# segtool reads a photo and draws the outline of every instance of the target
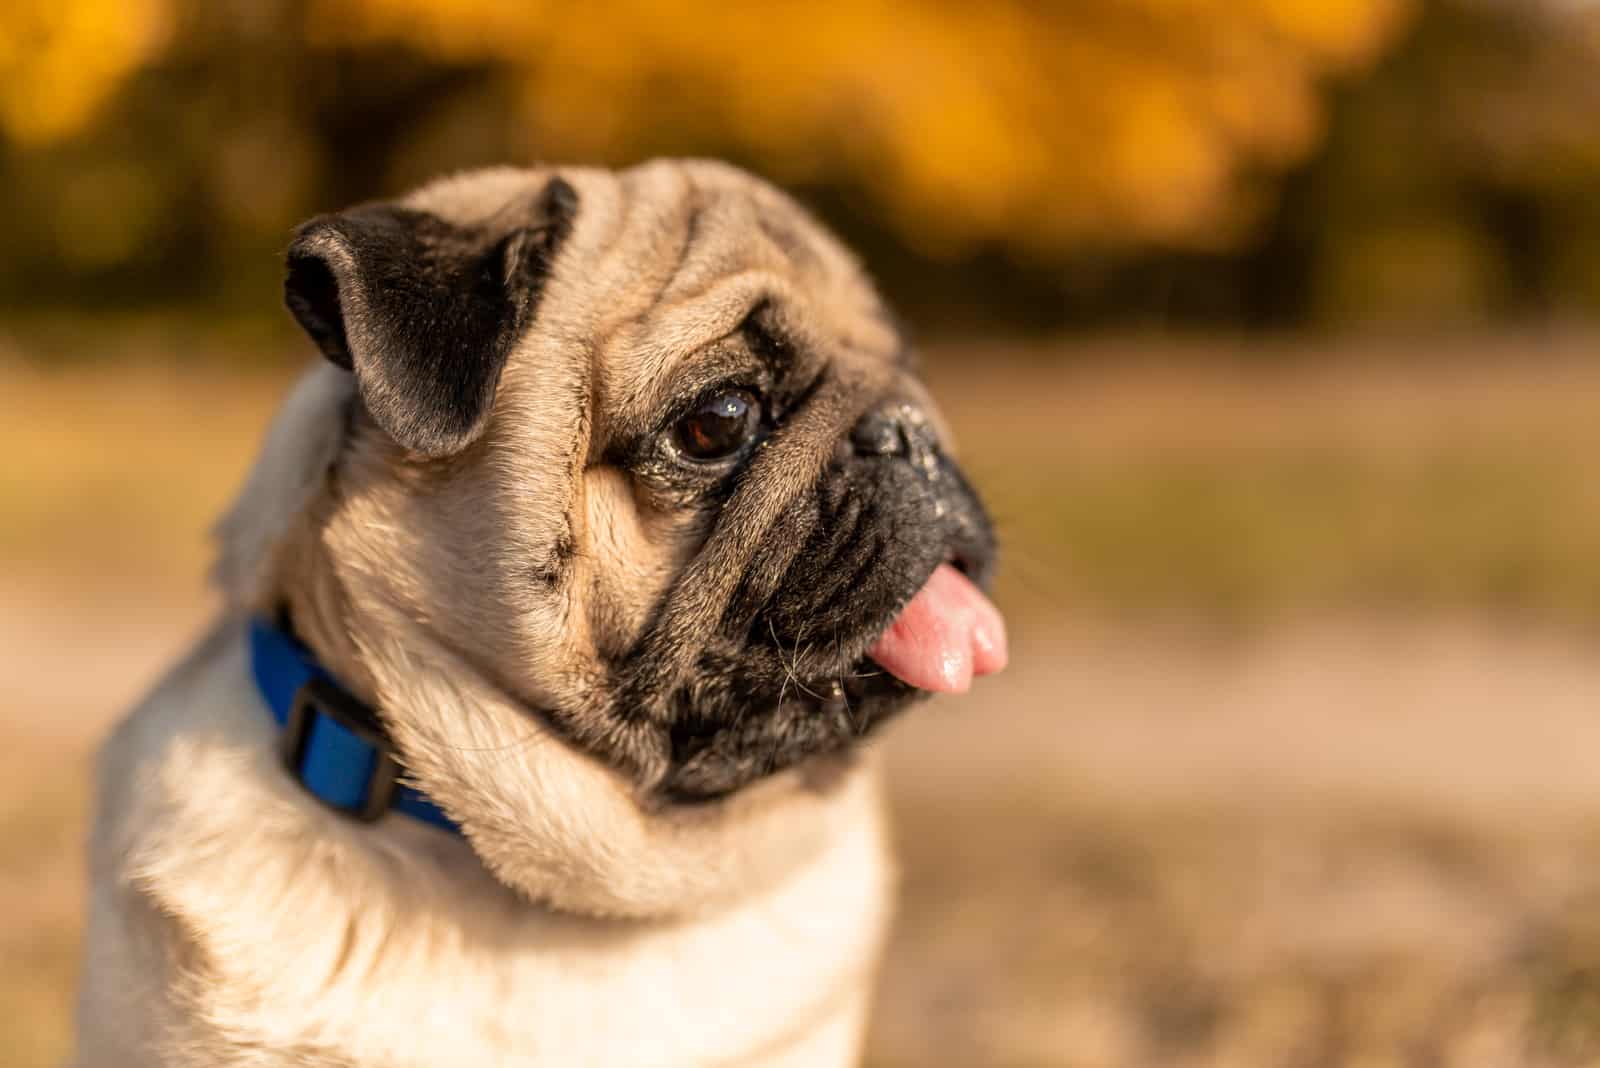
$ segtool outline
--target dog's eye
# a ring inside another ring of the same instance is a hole
[[[755,433],[761,418],[760,400],[751,390],[735,388],[721,391],[704,399],[674,426],[674,436],[677,447],[685,456],[701,461],[722,459],[739,451]]]

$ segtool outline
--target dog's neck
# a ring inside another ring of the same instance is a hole
[[[782,774],[717,804],[672,809],[641,803],[631,782],[568,745],[519,702],[382,596],[335,572],[313,545],[311,551],[289,559],[280,593],[299,635],[327,669],[384,716],[409,777],[459,823],[478,860],[503,883],[550,907],[587,915],[659,917],[698,913],[772,886],[808,863],[869,806],[877,804],[875,778],[866,755],[848,773],[827,784],[805,782],[797,773]]]

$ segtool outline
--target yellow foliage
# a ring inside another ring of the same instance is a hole
[[[1315,91],[1320,78],[1366,60],[1393,36],[1411,6],[1404,0],[1083,0],[1046,5],[1020,0],[971,4],[928,0],[774,1],[738,4],[653,0],[574,5],[522,0],[319,0],[311,8],[310,30],[329,40],[394,39],[458,58],[494,58],[519,72],[528,113],[552,149],[575,155],[616,155],[664,124],[730,140],[784,178],[842,169],[871,187],[905,232],[933,247],[1005,233],[1047,251],[1074,240],[1129,237],[1190,243],[1225,240],[1241,222],[1232,193],[1241,167],[1290,164],[1316,144],[1320,119]]]
[[[730,4],[701,0],[628,0],[578,5],[545,0],[309,0],[301,35],[310,46],[396,42],[445,60],[494,64],[511,80],[528,122],[529,143],[547,158],[619,160],[677,144],[711,145],[745,155],[782,180],[847,179],[867,188],[902,233],[931,252],[1001,235],[1045,253],[1086,241],[1134,239],[1195,245],[1223,243],[1249,221],[1249,203],[1238,195],[1243,171],[1280,168],[1306,155],[1320,136],[1319,82],[1368,59],[1394,37],[1413,0],[989,0],[783,0]],[[165,11],[161,0],[13,0],[0,16],[0,119],[17,139],[57,136],[81,126],[116,83],[148,56]]]
[[[118,89],[124,79],[160,49],[168,34],[172,14],[170,0],[6,0],[0,15],[0,130],[23,143],[46,141],[73,133],[89,121],[100,104]]]

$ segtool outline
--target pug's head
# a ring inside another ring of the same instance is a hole
[[[287,305],[349,387],[295,564],[279,558],[267,589],[310,642],[360,680],[363,649],[340,649],[351,633],[382,644],[360,606],[375,605],[460,658],[568,744],[626,778],[643,799],[671,805],[723,798],[778,772],[836,762],[883,722],[929,691],[958,689],[1005,661],[1002,622],[981,591],[995,563],[990,520],[960,469],[905,341],[854,259],[797,206],[771,187],[721,164],[670,161],[616,173],[578,169],[481,171],[443,180],[402,199],[316,218],[301,228],[288,251]]]

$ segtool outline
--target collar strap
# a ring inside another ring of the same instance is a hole
[[[370,823],[394,810],[458,834],[460,828],[421,792],[398,781],[400,771],[388,733],[374,711],[348,693],[293,636],[257,616],[249,624],[250,659],[256,687],[281,728],[281,751],[288,773],[311,795],[341,813]]]

